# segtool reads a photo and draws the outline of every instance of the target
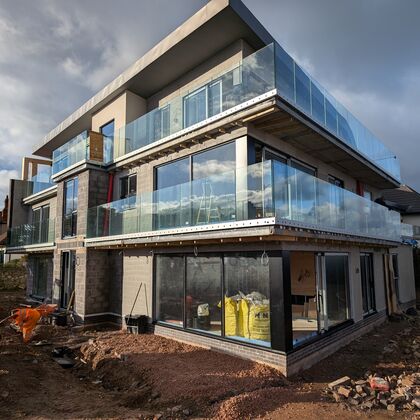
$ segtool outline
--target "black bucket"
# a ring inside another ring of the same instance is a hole
[[[53,313],[52,316],[52,321],[53,325],[60,326],[66,326],[67,324],[67,314],[65,313]]]
[[[147,316],[143,315],[126,315],[125,317],[125,321],[127,328],[128,332],[142,334],[147,333],[148,329],[148,320]]]

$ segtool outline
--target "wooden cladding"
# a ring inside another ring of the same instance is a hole
[[[104,148],[103,135],[100,133],[93,131],[89,131],[89,153],[88,160],[103,162],[104,158]]]

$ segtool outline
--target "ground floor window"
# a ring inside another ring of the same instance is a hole
[[[363,311],[364,315],[367,315],[375,311],[375,293],[374,284],[373,267],[373,263],[372,254],[361,254],[361,283],[362,289]]]
[[[245,253],[230,253],[214,255],[183,256],[157,255],[155,259],[156,317],[158,321],[181,326],[187,329],[199,331],[264,346],[271,346],[270,299],[270,279],[269,258],[267,254],[258,252],[247,252]]]
[[[348,256],[344,254],[301,252],[291,252],[290,262],[292,305],[292,317],[293,345],[296,346],[348,320],[350,315],[348,285]]]
[[[47,294],[48,272],[48,266],[51,258],[44,256],[39,256],[34,258],[33,271],[33,283],[32,294],[33,296],[45,298]]]
[[[392,260],[393,274],[394,278],[393,278],[395,290],[397,298],[397,301],[400,302],[399,291],[399,269],[398,258],[398,254],[392,254],[391,256]]]

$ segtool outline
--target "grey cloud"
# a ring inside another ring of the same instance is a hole
[[[0,0],[0,170],[20,170],[20,157],[31,153],[33,145],[58,123],[155,44],[206,3],[204,0],[128,0],[117,2],[110,0],[39,0],[35,2],[20,0]],[[283,46],[327,88],[392,149],[400,156],[404,181],[420,190],[420,180],[418,176],[418,139],[420,110],[417,98],[420,86],[420,47],[420,26],[417,22],[420,14],[420,3],[416,0],[316,0],[244,0],[247,6]],[[0,203],[6,191],[3,182],[0,186]]]

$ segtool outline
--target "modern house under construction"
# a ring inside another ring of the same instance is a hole
[[[387,314],[416,305],[411,247],[402,242],[412,234],[410,227],[401,223],[400,214],[375,202],[383,190],[398,187],[401,182],[398,158],[384,144],[294,61],[239,0],[212,0],[44,137],[37,145],[34,141],[33,156],[23,160],[22,179],[11,182],[7,253],[28,254],[28,293],[33,299],[50,300],[65,308],[71,303],[80,324],[112,323],[123,326],[125,314],[147,315],[153,333],[205,346],[271,364],[289,376],[313,364],[386,319]]]

